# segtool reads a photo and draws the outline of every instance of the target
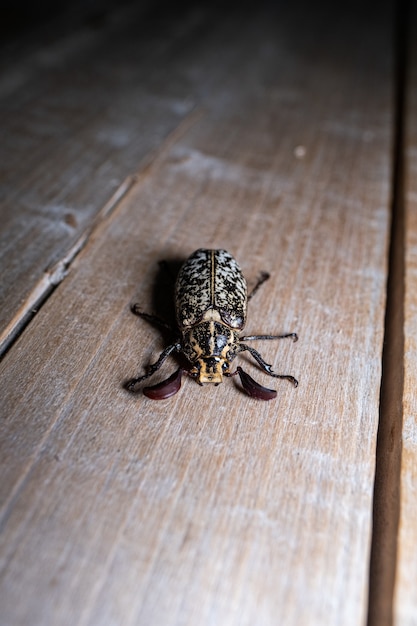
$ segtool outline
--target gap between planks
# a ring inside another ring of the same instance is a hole
[[[404,189],[406,114],[407,69],[409,52],[407,42],[410,11],[408,0],[402,0],[397,7],[395,41],[396,60],[395,73],[395,126],[393,148],[391,223],[388,269],[384,343],[383,347],[379,422],[377,438],[373,512],[373,520],[369,582],[368,626],[393,626],[394,589],[396,577],[397,551],[401,498],[400,490],[401,478],[404,372],[404,354],[405,338],[404,334],[405,270],[405,206]]]

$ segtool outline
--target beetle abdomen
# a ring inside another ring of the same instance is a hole
[[[218,312],[221,320],[232,329],[243,329],[246,319],[247,291],[246,281],[237,262],[232,255],[225,250],[217,250],[199,249],[191,255],[183,265],[179,273],[176,284],[176,311],[178,324],[180,329],[187,328],[199,323],[210,308]]]

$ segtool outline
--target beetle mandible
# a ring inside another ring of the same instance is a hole
[[[238,366],[234,372],[230,372],[230,365],[237,355],[247,350],[265,373],[272,377],[289,380],[297,388],[298,382],[292,375],[276,374],[258,351],[244,343],[245,341],[290,338],[297,342],[298,337],[296,333],[289,333],[281,335],[260,335],[240,336],[246,321],[248,302],[263,282],[270,276],[266,273],[262,273],[252,292],[248,295],[246,281],[237,262],[227,250],[213,250],[201,248],[194,252],[181,267],[175,285],[175,303],[177,326],[177,338],[160,355],[157,361],[149,366],[147,373],[128,381],[125,385],[126,389],[135,392],[139,383],[152,376],[162,365],[170,354],[175,352],[183,353],[191,366],[187,369],[180,368],[167,379],[153,386],[144,388],[143,393],[151,399],[165,399],[177,393],[181,385],[182,374],[186,373],[197,380],[198,384],[211,383],[217,385],[222,382],[224,376],[229,377],[238,374],[244,389],[250,396],[268,401],[276,396],[276,391],[262,386],[255,381]],[[155,316],[142,312],[137,304],[131,310],[141,317],[168,328],[167,324]]]

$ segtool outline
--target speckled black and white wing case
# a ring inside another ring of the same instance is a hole
[[[233,329],[239,330],[244,327],[246,320],[247,296],[247,288],[246,281],[237,262],[231,254],[225,250],[217,250],[199,249],[190,256],[180,270],[176,285],[176,307],[177,321],[180,329],[188,328],[200,322],[206,312],[210,309],[217,310],[222,321]]]

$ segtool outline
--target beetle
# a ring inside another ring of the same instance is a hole
[[[281,335],[257,335],[239,336],[246,323],[248,302],[263,282],[269,278],[269,274],[263,272],[251,293],[247,293],[247,284],[239,265],[230,253],[222,249],[215,250],[200,248],[187,259],[180,269],[175,286],[175,304],[177,327],[176,338],[160,355],[156,362],[150,365],[146,373],[126,382],[125,389],[136,393],[139,384],[157,372],[170,354],[177,352],[183,354],[189,363],[188,369],[180,368],[167,379],[153,386],[143,388],[144,395],[152,399],[164,399],[172,396],[179,391],[184,372],[193,378],[201,385],[208,383],[219,385],[224,377],[239,375],[244,391],[252,397],[265,400],[276,398],[276,391],[262,386],[239,367],[230,372],[230,365],[237,355],[247,350],[265,373],[272,377],[289,380],[296,388],[299,382],[291,375],[275,373],[258,351],[243,342],[257,340],[271,340],[287,338],[297,341],[299,337],[294,332]],[[132,308],[132,312],[141,317],[171,330],[170,326],[156,316],[144,313],[136,303]]]

